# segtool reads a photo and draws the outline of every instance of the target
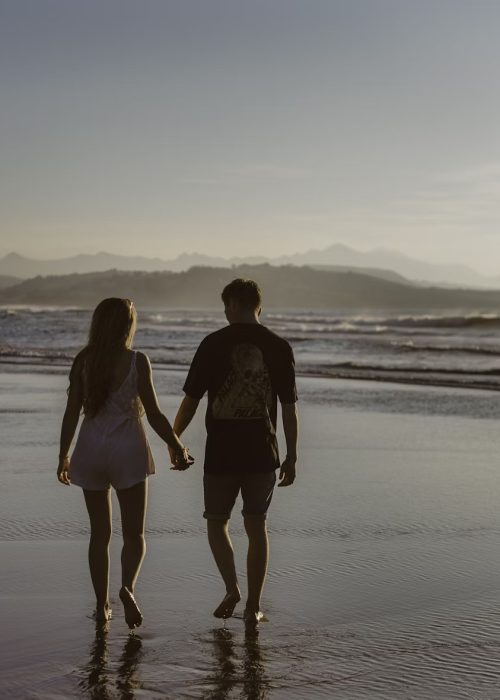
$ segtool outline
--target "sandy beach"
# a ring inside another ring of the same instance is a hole
[[[77,487],[64,489],[55,479],[55,458],[66,380],[64,374],[4,366],[0,374],[1,468],[0,586],[4,624],[0,656],[0,697],[13,698],[263,698],[274,700],[308,698],[492,698],[500,696],[500,671],[497,660],[500,643],[500,480],[498,476],[498,399],[494,392],[313,379],[300,379],[302,435],[299,479],[294,487],[277,491],[270,514],[271,562],[264,603],[267,618],[256,637],[245,638],[240,608],[225,628],[210,615],[223,591],[205,540],[201,483],[203,420],[201,413],[185,438],[199,463],[185,474],[169,472],[162,444],[151,435],[158,473],[150,480],[148,551],[137,590],[146,621],[136,636],[129,636],[118,599],[120,531],[117,519],[113,538],[111,586],[114,616],[107,632],[96,635],[91,615],[93,600],[86,560],[87,522],[82,495]],[[176,407],[183,374],[165,371],[157,377],[163,407],[171,417]],[[245,541],[238,507],[232,518],[239,570],[244,571]]]

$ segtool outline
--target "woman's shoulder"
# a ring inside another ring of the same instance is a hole
[[[74,358],[72,364],[71,372],[80,372],[83,367],[87,353],[87,347],[82,348]]]
[[[137,350],[135,352],[134,350],[136,366],[139,371],[149,371],[151,366],[149,358],[147,354],[141,351]]]
[[[138,350],[137,350],[130,351],[135,354],[137,363],[138,362],[143,362],[148,361],[149,363],[149,358],[147,354],[145,352]]]
[[[70,371],[70,383],[73,383],[75,380],[78,381],[82,378],[82,374],[84,366],[86,354],[87,354],[87,348],[85,347],[77,353],[78,354],[74,357]]]

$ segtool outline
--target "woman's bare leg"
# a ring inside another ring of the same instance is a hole
[[[147,503],[147,479],[130,488],[117,491],[121,514],[123,537],[123,545],[121,557],[122,569],[122,586],[128,588],[133,594],[135,585],[146,550],[144,534]]]
[[[98,491],[84,490],[84,496],[90,520],[91,531],[88,554],[90,573],[96,597],[96,620],[107,620],[110,616],[110,612],[108,595],[109,589],[109,544],[112,530],[111,513],[111,493],[109,489],[105,491]]]
[[[123,545],[121,557],[122,571],[122,587],[120,591],[120,597],[124,606],[127,624],[132,628],[141,625],[142,617],[134,597],[134,589],[146,549],[144,534],[146,509],[147,505],[147,478],[145,480],[128,489],[118,490],[117,494],[120,506],[123,536]]]

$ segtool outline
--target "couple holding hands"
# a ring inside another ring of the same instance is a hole
[[[185,470],[195,462],[180,438],[190,423],[204,394],[208,393],[206,420],[207,435],[204,465],[204,500],[209,544],[227,592],[214,614],[218,618],[230,618],[241,597],[228,524],[237,495],[242,492],[244,525],[248,538],[247,571],[248,593],[244,616],[246,625],[255,626],[262,619],[261,598],[269,556],[266,517],[276,482],[276,470],[280,468],[278,486],[288,486],[295,481],[298,428],[294,360],[290,345],[259,322],[262,301],[259,286],[253,280],[235,279],[221,291],[228,325],[204,338],[196,352],[183,387],[185,394],[172,427],[158,404],[149,358],[143,353],[131,349],[138,318],[132,301],[111,297],[100,302],[93,313],[87,345],[76,355],[70,372],[67,404],[62,423],[57,477],[62,484],[82,487],[90,521],[89,567],[96,598],[96,620],[103,623],[112,617],[109,602],[109,544],[111,536],[111,485],[116,491],[120,507],[123,534],[121,599],[126,622],[131,630],[141,625],[143,617],[135,596],[135,586],[145,552],[144,532],[147,501],[147,477],[155,472],[154,461],[141,419],[144,412],[151,427],[168,445],[173,470]],[[278,399],[281,404],[287,454],[280,465],[276,435]],[[83,409],[84,417],[71,458],[68,453]]]

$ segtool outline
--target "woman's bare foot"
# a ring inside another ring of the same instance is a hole
[[[130,630],[140,626],[143,620],[143,616],[133,595],[127,587],[124,586],[120,589],[119,596],[124,608],[125,620]]]
[[[227,593],[223,600],[220,604],[216,609],[213,614],[217,618],[227,619],[232,616],[234,610],[237,604],[241,600],[241,596],[239,590],[235,590]]]
[[[107,622],[112,619],[112,610],[108,602],[103,606],[97,606],[94,614],[94,618],[97,623],[103,623]]]

